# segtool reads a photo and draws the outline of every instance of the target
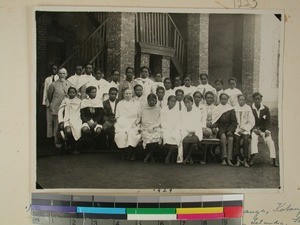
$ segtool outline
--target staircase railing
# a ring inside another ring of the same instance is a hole
[[[60,65],[60,68],[65,67],[69,72],[74,71],[76,65],[82,65],[87,63],[91,63],[95,62],[97,58],[103,51],[105,47],[106,43],[106,26],[107,20],[105,20],[76,50]]]
[[[136,38],[137,42],[139,42],[161,46],[166,47],[171,47],[175,49],[175,57],[178,61],[182,68],[185,68],[186,56],[186,44],[181,34],[176,25],[171,17],[168,13],[136,13]]]

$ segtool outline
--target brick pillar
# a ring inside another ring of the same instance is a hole
[[[121,73],[125,73],[126,67],[130,66],[134,67],[135,47],[135,13],[119,13],[109,12],[108,15],[107,28],[108,26],[107,39],[107,72],[110,74],[111,71],[115,69],[119,70]]]
[[[199,78],[199,73],[208,73],[208,50],[209,18],[209,14],[188,14],[187,25],[188,32],[187,37],[187,73],[191,75],[194,82]]]
[[[261,15],[244,15],[243,44],[243,51],[242,58],[243,56],[242,65],[242,90],[245,95],[247,99],[251,99],[253,92],[259,91],[259,84],[260,62],[260,56],[261,34]]]
[[[163,78],[169,78],[170,76],[170,58],[168,57],[162,57],[162,74]]]

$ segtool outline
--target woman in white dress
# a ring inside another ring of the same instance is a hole
[[[134,160],[135,158],[134,153],[134,149],[138,144],[142,136],[139,133],[139,126],[138,126],[140,114],[140,107],[138,102],[132,100],[132,90],[128,88],[124,90],[124,99],[117,104],[116,111],[115,137],[115,141],[119,149],[124,150],[122,158],[124,159],[126,157],[127,159]]]

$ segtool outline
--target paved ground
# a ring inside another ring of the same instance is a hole
[[[63,155],[51,149],[44,148],[39,150],[37,164],[37,182],[44,188],[91,188],[144,189],[151,189],[159,187],[164,188],[199,188],[203,189],[236,188],[277,188],[280,186],[279,169],[270,165],[269,153],[266,147],[263,143],[259,143],[259,147],[260,151],[255,161],[255,165],[251,168],[222,166],[218,163],[212,162],[202,165],[198,163],[191,165],[173,164],[165,165],[162,158],[155,163],[143,163],[141,154],[141,159],[133,162],[121,160],[118,151],[107,151],[84,153],[77,155]],[[278,139],[274,138],[277,149],[278,156]],[[273,136],[277,137],[277,131],[273,129]]]

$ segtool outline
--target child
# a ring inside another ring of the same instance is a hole
[[[161,113],[161,124],[162,130],[163,148],[167,151],[167,155],[165,159],[165,163],[168,164],[173,161],[174,161],[173,158],[174,154],[178,152],[178,148],[180,144],[181,138],[180,130],[181,128],[181,118],[179,109],[176,106],[176,96],[172,95],[171,94],[168,98],[168,102],[166,107],[162,108]]]
[[[164,101],[165,89],[163,87],[159,86],[158,86],[156,90],[157,100],[157,105],[161,108],[162,108],[167,105],[165,99]]]
[[[192,155],[192,151],[197,150],[199,141],[201,141],[203,136],[202,131],[203,124],[199,118],[199,113],[198,109],[194,106],[193,105],[193,99],[190,95],[186,95],[183,100],[186,108],[183,110],[182,115],[182,125],[181,134],[183,138],[182,144],[183,146],[183,153],[184,157],[183,164],[185,164],[189,162],[189,164],[193,164]]]
[[[63,135],[61,136],[65,137],[66,149],[67,150],[71,150],[73,154],[78,154],[76,141],[81,137],[81,130],[82,122],[80,116],[80,108],[81,100],[75,95],[77,95],[77,91],[75,87],[70,87],[68,90],[68,98],[65,98],[62,102],[59,108],[58,115],[59,126]]]
[[[111,78],[110,87],[114,87],[118,89],[116,90],[119,90],[119,86],[120,72],[117,70],[113,70],[111,73]]]
[[[87,93],[88,98],[82,100],[80,113],[82,122],[82,128],[81,130],[83,138],[87,141],[89,145],[93,148],[95,143],[94,143],[103,132],[102,131],[103,127],[104,111],[102,103],[100,99],[96,98],[97,92],[97,88],[93,86],[89,86],[86,90],[86,95]]]
[[[181,77],[180,76],[176,76],[174,80],[174,85],[173,89],[175,93],[177,89],[181,89],[182,81],[181,82]]]
[[[205,95],[205,103],[206,121],[206,128],[204,128],[204,130],[203,134],[205,138],[211,138],[216,136],[216,133],[213,134],[212,129],[212,116],[214,112],[216,106],[213,104],[214,100],[214,95],[212,92],[208,91]]]
[[[170,78],[165,78],[164,81],[165,94],[164,98],[166,102],[168,101],[168,97],[171,95],[175,95],[175,91],[172,89],[171,89],[172,87],[172,83]]]
[[[197,87],[197,89],[202,95],[206,95],[204,94],[208,91],[210,91],[215,95],[216,95],[216,91],[215,88],[212,87],[208,82],[208,74],[202,73],[204,74],[200,74],[201,85],[200,83]]]
[[[270,129],[271,121],[270,112],[268,107],[262,104],[261,105],[262,97],[263,97],[259,92],[255,92],[253,95],[253,102],[252,109],[255,119],[255,124],[251,135],[252,139],[251,144],[251,154],[250,165],[253,165],[254,157],[258,152],[258,136],[262,137],[264,141],[267,145],[270,152],[270,157],[272,160],[273,166],[278,167],[278,163],[276,161],[276,155],[274,142],[272,138]]]
[[[191,80],[190,76],[186,76],[184,79],[184,84],[181,88],[184,92],[185,95],[191,95],[192,97],[193,93],[197,90],[197,88],[191,85]]]
[[[144,162],[148,162],[149,158],[150,159],[154,162],[153,154],[155,150],[159,148],[160,136],[160,120],[161,122],[160,115],[161,109],[157,104],[157,99],[156,95],[151,93],[147,97],[147,104],[142,108],[141,115],[140,120],[141,118],[141,133],[143,144],[143,146],[146,150],[148,152],[144,160]]]
[[[134,69],[131,67],[127,67],[125,71],[126,76],[126,80],[125,80],[121,82],[120,83],[119,88],[118,99],[121,100],[124,98],[123,94],[125,89],[130,88],[132,91],[133,93],[134,89],[134,84],[135,86],[134,79]]]
[[[183,105],[184,91],[181,89],[179,89],[175,91],[175,93],[178,105],[179,111],[182,111],[183,107]]]
[[[200,119],[203,126],[203,130],[206,126],[206,118],[207,118],[205,105],[202,104],[203,95],[198,91],[197,91],[195,92],[194,92],[193,96],[194,102],[195,107],[199,109],[199,119]]]
[[[222,165],[228,165],[233,166],[232,161],[231,163],[232,158],[233,144],[233,138],[237,125],[237,121],[235,113],[232,107],[228,104],[227,103],[229,98],[227,94],[223,93],[220,96],[220,103],[215,109],[212,116],[212,123],[213,131],[216,132],[218,131],[218,136],[220,139],[220,145],[222,156]]]
[[[96,98],[98,98],[102,101],[103,101],[107,100],[108,92],[110,87],[110,83],[106,81],[103,77],[104,75],[101,69],[99,68],[97,68],[94,75],[95,79],[90,82],[90,86],[93,86],[97,88],[97,91]]]
[[[234,137],[235,139],[235,150],[237,157],[237,162],[235,166],[239,166],[241,162],[243,162],[245,167],[249,168],[249,166],[247,162],[248,158],[248,153],[250,134],[251,130],[255,124],[255,119],[251,108],[249,105],[245,104],[245,96],[243,95],[238,95],[238,101],[239,105],[235,106],[234,108],[236,115],[238,125],[237,126]],[[241,154],[240,149],[241,144],[239,140],[243,139],[243,154]]]
[[[155,93],[158,86],[159,87],[164,87],[164,83],[162,82],[162,78],[163,78],[161,73],[157,73],[154,78],[154,83],[152,89],[153,87],[152,93]]]
[[[137,83],[134,87],[134,95],[133,99],[132,97],[133,101],[138,102],[138,103],[141,108],[143,104],[144,106],[146,103],[146,101],[143,94],[143,89],[142,85],[138,84]]]
[[[155,93],[153,92],[154,80],[153,82],[150,78],[149,80],[150,69],[146,66],[142,66],[140,69],[140,77],[135,79],[135,84],[140,84],[143,88],[143,94],[146,100],[147,96],[151,93]]]
[[[224,93],[226,93],[229,97],[228,103],[233,107],[237,105],[238,105],[238,101],[237,96],[243,93],[238,89],[236,87],[236,83],[237,81],[235,77],[232,77],[228,79],[228,82],[229,88],[224,91]]]
[[[109,99],[103,102],[103,106],[105,114],[103,128],[105,135],[107,138],[107,145],[109,149],[113,149],[114,145],[115,145],[114,141],[115,131],[114,125],[116,121],[115,117],[116,109],[117,105],[119,101],[120,100],[116,99],[118,92],[118,91],[115,87],[111,87],[109,90]]]
[[[220,103],[220,99],[219,101],[220,94],[224,92],[223,87],[223,81],[221,79],[217,79],[215,82],[216,91],[215,104],[216,105],[217,105]]]

